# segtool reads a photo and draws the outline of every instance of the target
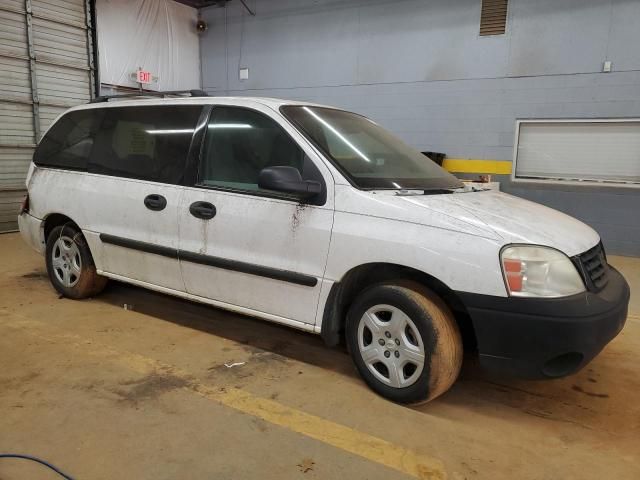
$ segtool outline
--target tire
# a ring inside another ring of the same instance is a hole
[[[82,233],[77,227],[69,225],[56,226],[50,233],[47,239],[45,255],[48,275],[53,286],[63,296],[74,299],[82,299],[97,295],[103,290],[107,282],[107,278],[97,274],[95,264],[88,246]]]
[[[417,283],[407,281],[377,284],[367,288],[356,298],[348,312],[346,327],[346,342],[357,369],[369,387],[382,396],[397,403],[408,404],[426,403],[447,391],[455,381],[462,367],[463,349],[461,336],[453,315],[443,301],[427,288]]]

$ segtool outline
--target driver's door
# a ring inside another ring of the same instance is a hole
[[[288,126],[283,126],[267,111],[229,106],[216,106],[213,110],[206,131],[195,185],[186,188],[182,198],[180,221],[180,249],[181,267],[187,292],[244,312],[269,317],[276,321],[292,324],[314,324],[329,246],[333,217],[333,186],[329,172],[309,147],[306,152],[293,137],[299,135]],[[263,190],[258,187],[258,176],[261,169],[273,166],[290,166],[300,169],[303,178],[322,179],[323,194],[308,203],[302,203],[294,197]]]

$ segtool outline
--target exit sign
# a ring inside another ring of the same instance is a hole
[[[146,71],[142,70],[138,70],[136,74],[136,81],[139,83],[144,84],[148,84],[152,83],[152,76],[151,72]]]

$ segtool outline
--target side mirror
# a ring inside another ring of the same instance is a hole
[[[260,172],[258,182],[259,188],[286,193],[294,194],[302,198],[310,198],[321,193],[322,187],[319,182],[311,180],[303,180],[300,171],[294,167],[286,166],[276,166],[264,168]]]

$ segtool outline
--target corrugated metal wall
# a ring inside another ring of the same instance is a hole
[[[18,206],[25,193],[25,177],[36,144],[53,120],[68,107],[89,101],[93,94],[94,80],[89,0],[0,0],[0,231],[15,230]]]

